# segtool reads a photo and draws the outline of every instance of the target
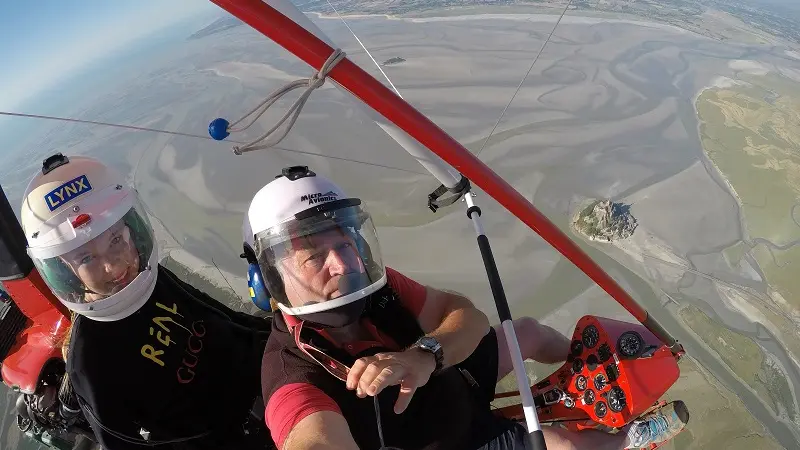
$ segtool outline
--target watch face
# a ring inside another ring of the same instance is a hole
[[[424,348],[433,351],[437,351],[440,346],[439,342],[434,338],[428,336],[420,338],[419,342],[420,346]]]

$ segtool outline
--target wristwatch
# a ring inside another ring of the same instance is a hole
[[[418,348],[423,351],[433,354],[435,359],[436,365],[433,374],[437,374],[443,368],[444,360],[442,345],[435,338],[428,336],[423,336],[416,341],[412,348]]]

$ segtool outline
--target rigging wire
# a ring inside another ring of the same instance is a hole
[[[483,151],[489,140],[495,131],[507,110],[510,106],[533,68],[553,35],[571,4],[572,0],[568,0],[567,3],[553,28],[537,54],[533,60],[530,66],[517,87],[508,103],[505,106],[489,134],[476,154],[476,159],[480,154]]]
[[[139,131],[147,131],[165,134],[213,140],[210,136],[206,136],[193,134],[142,127],[104,122],[53,116],[21,113],[0,111],[0,115],[5,116],[28,118],[59,121],[112,127],[121,128]]]
[[[335,7],[330,0],[326,0],[328,4],[333,10],[350,32],[378,69],[398,96],[402,98],[402,96],[391,80],[378,63],[366,47],[361,40],[352,29],[342,15],[338,11]]]
[[[198,134],[187,133],[144,127],[111,123],[107,122],[70,118],[64,117],[0,111],[0,116],[5,116],[27,118],[75,123],[104,126],[139,131],[144,131],[192,138],[216,141],[209,136]],[[331,159],[383,168],[411,173],[424,176],[427,174],[413,170],[348,158],[293,149],[289,149],[284,147],[275,146],[271,148],[281,151],[311,156],[316,156]],[[232,140],[226,141],[241,144],[246,144],[243,142]]]

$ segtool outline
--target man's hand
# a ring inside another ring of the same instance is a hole
[[[413,348],[402,352],[380,353],[373,356],[358,359],[351,368],[347,380],[347,388],[351,390],[355,389],[360,398],[377,395],[386,387],[400,384],[400,392],[394,410],[396,414],[402,413],[407,407],[416,390],[427,383],[436,366],[435,355],[423,351],[417,348]]]

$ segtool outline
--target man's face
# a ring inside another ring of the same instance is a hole
[[[352,273],[365,273],[365,268],[353,238],[339,229],[334,229],[307,236],[297,237],[288,242],[285,257],[277,264],[284,282],[287,298],[294,307],[336,298],[342,295],[339,291],[339,280],[344,275]]]
[[[63,259],[77,276],[91,292],[84,298],[88,301],[100,299],[119,291],[136,278],[139,270],[139,255],[132,238],[130,228],[121,221],[88,243],[75,250],[64,255]]]

